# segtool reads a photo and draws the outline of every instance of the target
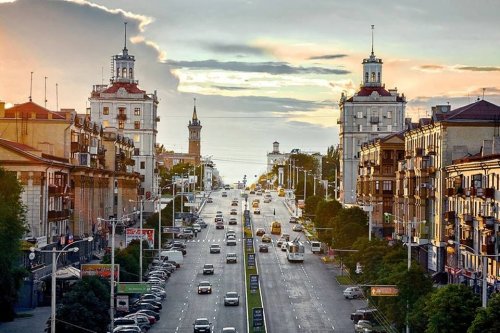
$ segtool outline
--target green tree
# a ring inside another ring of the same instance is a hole
[[[315,227],[331,227],[330,220],[336,216],[338,212],[342,209],[342,205],[337,201],[333,200],[334,201],[320,201],[317,206],[315,220]]]
[[[83,333],[89,330],[97,332],[107,332],[107,328],[110,322],[109,313],[110,285],[108,281],[98,277],[85,277],[73,286],[70,292],[66,293],[63,298],[61,307],[58,309],[56,317],[56,331],[61,332],[68,332]]]
[[[0,273],[0,309],[0,321],[12,321],[15,315],[14,306],[17,300],[17,292],[25,275],[25,270],[18,266],[18,259],[20,255],[20,240],[26,231],[25,222],[25,209],[21,201],[22,186],[18,181],[15,173],[9,172],[0,167]]]
[[[425,333],[447,333],[466,332],[474,318],[476,310],[480,305],[480,301],[478,296],[472,292],[471,288],[463,285],[458,285],[452,284],[439,289],[431,295],[426,304],[425,311],[429,319]]]
[[[358,207],[352,207],[345,209],[340,209],[332,221],[334,244],[335,248],[346,249],[351,249],[354,242],[360,237],[367,237],[368,230],[367,225],[368,218],[366,213]]]
[[[314,215],[316,212],[317,207],[319,203],[320,202],[324,200],[321,196],[315,195],[317,196],[312,195],[314,196],[308,196],[305,202],[305,211],[306,215]]]
[[[322,164],[322,172],[323,178],[328,180],[330,182],[335,182],[335,170],[338,176],[340,168],[340,156],[339,147],[334,147],[333,145],[327,148],[327,154],[323,157]]]
[[[500,332],[500,294],[498,293],[493,294],[488,303],[486,308],[479,309],[474,320],[471,325],[467,331],[467,333],[491,333]]]

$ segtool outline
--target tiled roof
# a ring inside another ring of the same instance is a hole
[[[145,91],[138,88],[136,83],[132,83],[115,82],[112,86],[102,91],[101,93],[116,93],[120,88],[124,88],[128,93],[136,94],[141,93],[145,93]]]
[[[494,104],[484,100],[481,100],[474,103],[452,110],[446,113],[440,113],[436,114],[436,121],[454,121],[473,120],[500,121],[500,106]]]
[[[346,100],[349,102],[353,102],[353,97],[358,96],[366,97],[371,95],[373,92],[377,92],[380,96],[392,96],[390,92],[385,89],[385,88],[380,86],[378,87],[374,87],[362,86],[358,92],[353,96]],[[398,96],[396,101],[403,101],[402,97]]]
[[[52,119],[65,119],[65,117],[64,113],[51,111],[31,101],[26,103],[16,105],[6,110],[7,111],[13,112],[30,113],[34,112],[38,115],[45,115],[52,114]]]
[[[23,144],[8,140],[2,139],[0,139],[0,144],[10,147],[15,148],[15,149],[27,152],[39,151],[39,150],[33,147]]]

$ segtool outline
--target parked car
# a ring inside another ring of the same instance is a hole
[[[220,253],[221,249],[219,244],[214,244],[210,245],[210,253]]]
[[[184,229],[181,233],[179,233],[177,237],[181,239],[192,239],[194,237],[194,233],[193,231],[188,229]]]
[[[233,305],[238,306],[240,297],[237,292],[226,292],[225,296],[224,297],[224,304],[225,306],[229,305]]]
[[[214,272],[214,268],[213,264],[204,264],[203,270],[203,274],[205,275],[212,274],[213,276]]]
[[[206,222],[202,220],[198,220],[197,223],[201,228],[207,228],[207,226],[208,226]]]
[[[301,224],[297,224],[293,226],[292,230],[298,232],[302,232],[303,230],[303,226]]]
[[[207,333],[211,332],[212,324],[207,318],[198,318],[198,320],[197,318],[193,324],[194,332],[195,333]]]
[[[294,216],[291,216],[289,220],[289,223],[298,223],[298,219]]]
[[[193,228],[195,232],[201,232],[202,227],[201,226],[199,223],[194,223],[193,225],[192,223],[192,228]]]
[[[344,297],[347,299],[362,298],[364,295],[362,289],[359,287],[347,287],[343,292]]]
[[[210,282],[208,281],[200,281],[198,285],[198,294],[204,294],[206,293],[211,294],[212,292],[212,287]]]
[[[141,328],[137,325],[121,325],[114,328],[113,333],[140,333],[142,332]]]
[[[157,312],[150,310],[142,309],[144,310],[139,310],[135,313],[143,313],[147,315],[152,316],[158,321],[160,320],[160,314]]]

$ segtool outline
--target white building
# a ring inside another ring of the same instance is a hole
[[[94,85],[90,99],[90,114],[92,120],[100,123],[105,127],[114,127],[125,136],[133,138],[135,149],[133,158],[135,162],[134,171],[141,175],[141,181],[139,193],[146,200],[158,192],[157,175],[157,169],[155,151],[157,132],[157,123],[161,120],[157,114],[158,99],[156,93],[149,94],[139,88],[135,75],[134,69],[135,57],[128,54],[126,42],[121,55],[112,56],[112,76],[110,80],[110,85]],[[153,212],[154,206],[153,202],[145,201],[144,212]]]
[[[337,123],[340,124],[340,152],[341,156],[340,169],[340,201],[345,204],[351,204],[356,202],[356,182],[359,160],[359,156],[361,145],[375,138],[402,131],[404,127],[406,100],[403,93],[400,97],[396,88],[387,90],[382,82],[382,60],[374,55],[372,42],[372,51],[370,57],[363,60],[363,81],[358,92],[348,98],[343,92],[339,103],[340,115]]]

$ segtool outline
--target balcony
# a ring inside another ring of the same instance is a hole
[[[380,121],[378,116],[371,116],[370,119],[370,123],[373,124],[378,124],[379,122]]]
[[[119,113],[116,118],[119,120],[125,121],[126,119],[127,121],[127,115],[124,113]]]
[[[382,165],[393,165],[395,161],[394,159],[390,158],[385,158],[383,159],[382,160]]]
[[[436,154],[436,150],[434,145],[428,145],[427,148],[427,155],[434,155]]]
[[[490,216],[482,216],[484,217],[480,217],[479,220],[480,229],[485,229],[494,230],[495,221],[494,217]]]
[[[464,225],[472,228],[473,226],[473,219],[472,215],[468,214],[463,214],[462,216],[462,220]]]
[[[492,244],[483,244],[481,247],[482,254],[489,255],[495,255],[495,248],[494,243],[490,243]]]
[[[473,240],[471,239],[461,239],[460,242],[461,245],[464,245],[470,248],[474,248],[473,245]]]

